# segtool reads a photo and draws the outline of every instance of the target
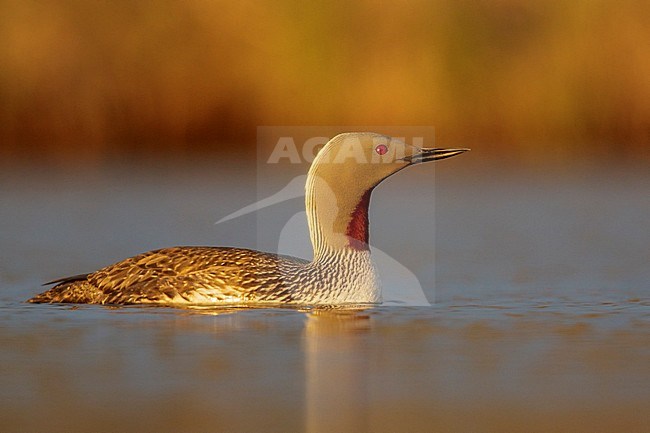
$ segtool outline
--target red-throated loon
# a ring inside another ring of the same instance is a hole
[[[376,304],[381,302],[381,291],[376,272],[370,257],[368,211],[371,192],[381,181],[410,165],[452,157],[469,149],[420,148],[390,137],[374,133],[345,133],[332,138],[318,154],[310,167],[306,184],[306,208],[314,257],[311,262],[302,259],[246,249],[226,247],[172,247],[148,252],[124,260],[91,273],[61,279],[45,284],[56,284],[53,288],[28,300],[33,303],[151,304],[170,305],[299,305],[303,306]]]

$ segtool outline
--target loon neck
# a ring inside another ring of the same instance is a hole
[[[306,209],[311,240],[314,251],[314,261],[330,261],[332,256],[345,255],[357,252],[369,253],[369,226],[368,213],[372,188],[360,192],[355,192],[354,185],[340,186],[340,183],[328,182],[314,173],[310,172],[306,185]]]

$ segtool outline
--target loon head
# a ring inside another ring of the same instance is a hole
[[[314,160],[310,169],[306,189],[306,204],[312,240],[316,257],[323,249],[328,251],[349,248],[356,250],[368,250],[368,210],[371,192],[379,183],[388,177],[411,165],[452,157],[468,150],[462,149],[422,148],[408,144],[401,140],[375,133],[363,132],[340,134],[331,139],[321,150]]]
[[[319,176],[328,181],[339,183],[344,182],[346,188],[354,191],[363,193],[372,188],[391,175],[410,165],[452,157],[468,150],[461,149],[423,148],[408,144],[401,140],[375,133],[363,132],[361,133],[346,133],[340,134],[331,139],[319,153],[314,161],[310,172],[317,172]]]

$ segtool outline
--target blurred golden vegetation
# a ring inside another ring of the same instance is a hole
[[[527,0],[348,1],[306,2],[295,0],[271,1],[230,1],[200,0],[172,1],[0,0],[0,159],[37,158],[85,161],[130,154],[181,154],[254,148],[257,125],[435,125],[439,145],[479,147],[532,160],[550,154],[560,157],[581,155],[650,157],[650,2],[643,0],[597,0],[531,1]]]

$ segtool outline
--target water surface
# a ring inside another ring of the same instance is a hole
[[[6,432],[213,431],[461,431],[649,431],[650,388],[650,176],[642,170],[596,170],[567,174],[497,174],[493,170],[441,165],[435,170],[415,168],[383,184],[375,193],[371,211],[371,236],[375,245],[408,267],[420,280],[431,307],[381,307],[363,311],[231,310],[188,310],[170,308],[32,305],[23,302],[41,289],[41,281],[89,271],[136,253],[164,246],[208,244],[268,248],[266,237],[257,235],[255,214],[219,226],[214,221],[257,199],[256,179],[237,167],[196,164],[188,168],[160,163],[147,166],[112,167],[96,172],[38,169],[4,170],[0,180],[0,424]],[[299,200],[265,210],[289,216],[301,206]],[[270,179],[281,187],[286,179]]]

